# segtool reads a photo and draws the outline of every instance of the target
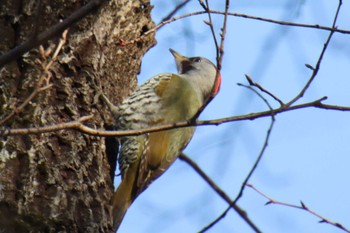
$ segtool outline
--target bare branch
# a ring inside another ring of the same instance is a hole
[[[275,20],[261,17],[260,17],[237,13],[229,13],[229,15],[237,17],[245,18],[250,19],[257,20],[265,22],[287,26],[301,27],[306,28],[318,29],[328,31],[332,31],[344,34],[350,34],[350,30],[340,29],[337,28],[324,26],[316,24],[314,25],[310,24],[298,23]],[[217,11],[211,13],[218,14],[223,14],[223,12]]]
[[[269,103],[266,98],[263,97],[262,94],[261,94],[256,90],[253,88],[253,85],[250,85],[250,86],[239,83],[238,84],[238,85],[243,87],[247,88],[252,91],[262,99],[271,111],[273,110],[272,106]],[[274,115],[272,115],[270,116],[274,118]]]
[[[38,64],[40,65],[42,69],[42,73],[37,82],[34,90],[30,95],[29,97],[24,100],[22,104],[17,107],[9,114],[0,121],[0,126],[4,125],[4,124],[16,114],[17,114],[23,110],[25,106],[27,106],[31,100],[36,97],[39,93],[48,89],[53,86],[50,82],[51,75],[50,70],[63,46],[66,42],[68,30],[65,30],[62,35],[62,37],[59,42],[54,53],[49,60],[50,61],[47,61],[47,57],[51,54],[50,50],[45,51],[41,46],[39,50],[43,61],[37,60]]]
[[[32,37],[25,42],[15,48],[4,54],[0,56],[0,67],[4,66],[7,63],[19,57],[33,48],[36,47],[45,42],[49,39],[54,37],[62,33],[66,29],[76,23],[89,14],[95,11],[107,0],[90,0],[87,4],[76,11],[69,16],[63,21],[56,24],[45,31],[41,33],[35,37]]]
[[[201,230],[198,232],[201,233],[205,232],[211,228],[225,217],[228,212],[231,208],[230,205],[224,212],[209,224]]]
[[[311,84],[314,80],[317,75],[320,68],[321,63],[324,55],[327,49],[331,39],[335,31],[333,30],[331,31],[330,31],[329,35],[324,45],[322,50],[315,67],[308,81],[303,88],[295,98],[294,98],[288,103],[286,104],[289,106],[291,105],[301,98],[302,98],[305,93]],[[336,24],[339,13],[342,3],[342,2],[343,1],[339,0],[339,2],[334,18],[332,26],[332,29],[336,28]]]
[[[271,116],[272,120],[270,126],[268,129],[264,144],[260,152],[258,157],[249,173],[246,178],[242,184],[241,188],[239,193],[233,203],[237,203],[243,193],[245,185],[246,185],[261,159],[266,148],[267,148],[268,142],[275,120],[274,116],[273,115]],[[282,105],[283,107],[284,103],[272,94],[257,83],[253,82],[253,80],[247,75],[245,75],[250,86],[242,85],[244,84],[239,84],[237,85],[243,86],[253,91],[267,104],[271,111],[272,109],[270,105],[266,99],[259,93],[254,89],[251,86],[255,86],[256,87],[263,92],[267,94],[276,100]],[[224,212],[204,228],[199,232],[204,232],[211,228],[213,226],[224,218],[230,209],[232,207],[228,207]]]
[[[282,21],[265,18],[254,16],[244,14],[229,12],[227,12],[227,14],[229,16],[244,18],[266,22],[286,26],[300,27],[305,28],[309,28],[318,30],[322,30],[340,33],[345,34],[350,34],[350,30],[340,29],[333,27],[329,27],[315,24],[315,25],[311,24],[297,23]],[[205,11],[199,11],[197,12],[193,12],[169,19],[170,20],[163,21],[153,28],[144,33],[143,35],[130,41],[123,41],[123,45],[126,45],[133,44],[141,40],[148,35],[158,30],[164,26],[168,24],[182,19],[199,15],[206,14],[209,12]],[[218,11],[214,10],[210,10],[210,13],[213,14],[225,15],[226,13],[226,12]],[[207,21],[204,21],[206,24],[211,23]]]
[[[249,180],[253,174],[261,160],[268,145],[269,139],[275,122],[275,118],[273,114],[271,114],[271,122],[266,134],[265,140],[260,152],[253,166],[249,172],[247,176],[243,182],[240,190],[237,196],[234,201],[234,203],[238,203],[236,202],[242,197],[245,187],[246,184]],[[258,92],[250,86],[246,86],[242,84],[240,84],[240,85],[248,88],[253,91],[264,101],[271,111],[273,110],[271,106],[267,100]],[[251,79],[248,77],[250,76],[246,76],[250,84],[252,84]]]
[[[346,111],[349,111],[350,109],[350,107],[342,106],[334,105],[324,104],[320,102],[318,103],[316,103],[315,106],[317,108],[328,110]]]
[[[249,172],[247,176],[243,182],[240,190],[235,200],[234,199],[234,203],[238,203],[236,202],[242,197],[245,187],[245,186],[253,174],[261,160],[267,147],[275,121],[274,117],[272,115],[271,120],[271,122],[266,134],[264,143],[258,156],[253,166]]]
[[[219,60],[220,54],[219,50],[219,46],[218,41],[216,37],[215,32],[211,15],[211,11],[209,5],[209,1],[207,0],[205,0],[206,2],[204,5],[203,1],[199,1],[200,4],[203,8],[207,14],[208,16],[209,21],[205,21],[205,23],[209,26],[215,46],[216,50],[216,54],[217,60]]]
[[[239,215],[255,232],[262,232],[255,225],[248,217],[247,213],[237,205],[232,203],[232,202],[229,196],[215,184],[215,182],[211,180],[211,178],[205,174],[197,164],[184,154],[181,154],[178,158],[183,161],[187,163],[189,165],[207,182],[210,187],[214,189],[214,191],[230,205]],[[200,231],[203,232],[205,231]]]
[[[264,88],[259,84],[253,81],[249,75],[247,74],[245,74],[245,76],[249,84],[249,85],[257,87],[259,90],[265,93],[274,99],[278,102],[279,102],[280,106],[284,106],[285,105],[280,99],[270,92]],[[240,85],[242,84],[237,84]]]
[[[222,30],[220,34],[221,37],[220,46],[218,44],[213,25],[210,11],[209,6],[208,0],[206,0],[206,5],[204,5],[202,1],[199,1],[203,8],[207,10],[209,19],[209,22],[207,22],[211,30],[215,45],[216,49],[217,69],[217,71],[215,81],[212,89],[212,93],[201,107],[197,112],[192,118],[191,121],[195,121],[203,111],[206,107],[214,98],[216,94],[216,88],[221,80],[220,69],[221,71],[223,57],[224,53],[224,44],[226,33],[227,22],[227,18],[230,1],[226,0],[225,7],[225,15],[223,21],[223,26],[221,30]]]
[[[190,2],[192,0],[186,0],[176,6],[170,13],[161,20],[161,22],[168,21],[166,20],[172,19],[170,18],[174,16],[173,15],[186,5],[186,4]]]
[[[300,207],[299,205],[290,204],[274,200],[252,185],[250,184],[246,184],[246,185],[254,190],[262,196],[269,200],[268,201],[266,204],[266,205],[270,204],[274,204],[279,205],[290,207],[303,210],[321,219],[319,222],[322,223],[327,223],[342,230],[350,233],[350,230],[344,227],[343,225],[336,222],[331,221],[312,210],[308,207],[301,201]]]
[[[37,134],[54,132],[62,130],[66,130],[71,129],[78,130],[82,132],[86,132],[88,135],[89,133],[87,132],[92,132],[90,130],[94,131],[94,129],[85,126],[81,124],[83,122],[89,120],[93,118],[93,115],[88,115],[90,116],[85,116],[78,119],[79,120],[63,123],[57,124],[55,125],[36,128],[11,129],[4,129],[0,130],[0,136],[22,135],[31,134]],[[94,135],[99,132],[97,131],[92,133]]]
[[[224,18],[223,23],[223,27],[221,29],[221,34],[220,32],[221,39],[219,51],[219,56],[217,60],[217,65],[219,72],[221,69],[222,65],[222,61],[224,53],[224,43],[226,34],[226,30],[228,17],[228,12],[230,4],[230,1],[228,0],[226,0],[225,7]]]
[[[185,121],[167,124],[148,128],[139,130],[108,131],[102,130],[97,130],[84,125],[79,122],[79,120],[70,122],[57,124],[52,126],[47,126],[36,128],[10,129],[6,129],[0,130],[0,136],[22,135],[27,134],[37,134],[46,133],[63,130],[77,130],[83,133],[88,134],[93,136],[108,137],[112,137],[133,136],[170,129],[194,126],[215,125],[219,125],[223,123],[247,120],[252,120],[264,117],[268,117],[282,113],[299,109],[314,107],[324,109],[344,111],[350,111],[350,107],[341,107],[333,105],[325,105],[320,103],[328,98],[326,97],[321,98],[321,99],[306,103],[287,107],[281,107],[276,109],[243,115],[230,117],[211,120],[205,120],[193,122],[191,121]]]

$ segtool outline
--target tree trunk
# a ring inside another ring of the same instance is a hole
[[[110,199],[113,191],[113,181],[110,176],[110,167],[106,154],[105,138],[93,137],[69,129],[57,132],[44,134],[4,137],[0,138],[0,232],[112,232]],[[90,126],[103,129],[113,121],[106,105],[96,98],[97,92],[95,84],[100,87],[113,103],[117,104],[136,87],[136,76],[139,71],[142,56],[155,42],[153,34],[136,43],[124,46],[118,44],[119,38],[128,41],[137,38],[154,25],[150,18],[151,6],[148,1],[111,0],[74,26],[69,29],[67,42],[52,67],[50,82],[53,86],[39,94],[5,123],[1,128],[20,128],[37,127],[71,121],[87,115],[94,114],[93,120],[84,123]],[[39,0],[0,0],[0,49],[1,55],[65,18],[89,1]],[[41,57],[38,48],[34,48],[30,52],[0,68],[0,121],[18,107],[34,90],[41,73],[40,66],[34,61]],[[44,48],[56,48],[58,37],[45,43]]]

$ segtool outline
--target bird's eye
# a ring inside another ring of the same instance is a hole
[[[201,58],[194,58],[193,61],[199,63],[201,62]]]

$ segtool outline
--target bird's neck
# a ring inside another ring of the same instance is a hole
[[[198,72],[193,71],[182,75],[185,77],[196,92],[199,97],[201,104],[205,104],[204,103],[212,92],[213,86],[215,81],[215,77],[208,77],[210,76],[206,74],[202,75],[199,75]]]

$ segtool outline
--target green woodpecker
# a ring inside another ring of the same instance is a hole
[[[121,130],[144,129],[149,127],[182,121],[191,119],[205,103],[210,96],[214,97],[218,93],[221,81],[221,77],[215,65],[207,59],[202,57],[197,57],[187,58],[170,49],[171,52],[175,58],[178,74],[164,73],[155,76],[150,79],[137,88],[133,94],[124,100],[120,106],[116,107],[109,104],[116,119],[116,127]],[[117,230],[127,210],[134,200],[156,179],[165,172],[181,153],[187,145],[191,139],[195,129],[194,127],[187,127],[144,134],[139,136],[131,136],[120,138],[120,148],[118,157],[119,169],[121,173],[122,180],[113,197],[113,208],[114,228]]]

